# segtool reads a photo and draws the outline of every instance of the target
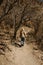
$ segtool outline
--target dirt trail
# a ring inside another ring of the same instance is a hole
[[[6,52],[5,56],[0,56],[0,65],[10,65],[8,64],[13,65],[40,65],[40,64],[37,59],[36,59],[32,53],[32,49],[31,45],[29,45],[25,44],[23,47],[19,48],[20,47],[10,46],[10,47],[12,50],[12,52]],[[8,51],[8,50],[7,49],[7,51]]]
[[[25,44],[25,46],[21,48],[16,49],[15,56],[16,54],[15,61],[16,65],[39,65],[38,61],[37,60],[32,54],[32,50],[30,44],[29,46]]]

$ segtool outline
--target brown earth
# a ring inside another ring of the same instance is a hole
[[[25,44],[24,46],[19,48],[20,47],[17,47],[10,45],[9,46],[12,51],[10,52],[7,50],[5,54],[6,55],[1,55],[0,58],[0,65],[10,65],[8,64],[13,65],[41,65],[39,61],[40,60],[36,58],[32,53],[33,49],[32,51],[32,45],[30,43],[29,45]]]
[[[13,65],[43,65],[43,51],[38,50],[40,49],[43,50],[43,2],[39,2],[38,0],[0,0],[0,65],[10,65],[8,64]],[[19,30],[22,25],[22,27],[26,26],[25,29],[26,32],[29,32],[28,35],[27,41],[26,41],[24,46],[23,47],[19,47],[17,46],[16,48],[14,43],[15,41],[16,40],[12,39],[16,30],[18,38],[19,36]],[[37,40],[38,44],[36,42]],[[39,45],[38,47],[36,46]],[[34,39],[33,37],[34,35]]]

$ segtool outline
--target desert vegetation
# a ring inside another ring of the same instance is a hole
[[[17,33],[20,28],[24,26],[29,27],[27,28],[31,28],[31,31],[27,33],[27,37],[28,43],[30,40],[31,43],[35,42],[35,44],[39,47],[37,48],[43,52],[43,1],[41,0],[0,0],[0,50],[1,48],[4,52],[6,48],[10,51],[11,51],[9,47],[7,46],[10,44],[12,44],[12,42],[16,42],[12,40],[16,40]],[[30,39],[29,40],[29,38],[30,38]],[[9,42],[8,43],[8,41],[9,41]]]
[[[7,33],[8,31],[8,33],[12,38],[16,38],[16,33],[17,31],[20,27],[21,26],[23,25],[31,28],[34,28],[34,32],[32,33],[35,35],[33,35],[38,43],[39,45],[39,46],[43,46],[43,4],[42,0],[41,2],[37,0],[36,1],[34,0],[28,0],[30,1],[26,0],[27,1],[23,0],[6,0],[8,1],[4,0],[1,0],[0,3],[0,29],[4,31],[5,30],[6,30],[5,33]],[[14,30],[13,31],[13,32],[10,31]],[[0,34],[1,36],[1,31]],[[41,48],[43,47],[39,47]],[[41,4],[40,5],[40,3],[41,3]],[[3,33],[4,33],[4,32],[3,31]],[[11,33],[11,34],[10,35],[10,33]],[[42,50],[43,50],[43,49],[42,49]]]

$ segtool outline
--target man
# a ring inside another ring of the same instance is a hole
[[[25,33],[24,28],[22,28],[20,32],[21,44],[21,46],[24,46],[25,41],[26,31]]]

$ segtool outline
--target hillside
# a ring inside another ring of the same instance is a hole
[[[8,64],[13,65],[36,65],[34,64],[39,65],[43,65],[43,1],[41,0],[0,0],[0,65],[7,65],[5,64],[10,65]],[[19,41],[18,42],[20,31],[22,27],[23,27],[27,34],[25,45],[22,47],[18,47]],[[18,44],[15,45],[15,40]],[[36,58],[33,57],[34,55],[35,57]],[[4,57],[4,61],[3,59]]]

